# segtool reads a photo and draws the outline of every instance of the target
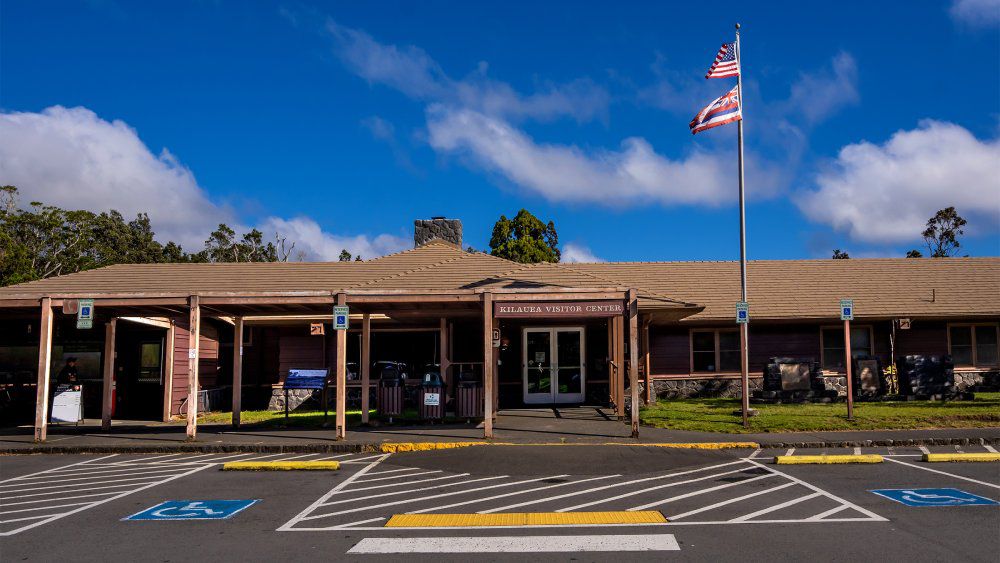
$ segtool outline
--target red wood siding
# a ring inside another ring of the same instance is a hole
[[[179,415],[181,404],[188,394],[188,361],[190,335],[188,320],[176,322],[174,349],[174,372],[171,393],[171,415]],[[199,384],[202,389],[212,388],[217,385],[219,366],[219,352],[218,329],[203,319],[202,321],[199,345]]]
[[[324,351],[324,338],[313,336],[303,336],[281,335],[279,347],[279,380],[283,381],[287,374],[289,369],[322,369],[327,367]]]

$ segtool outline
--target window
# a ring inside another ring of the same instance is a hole
[[[162,376],[162,342],[143,342],[140,346],[140,366],[138,380],[141,382],[160,383]]]
[[[843,327],[823,327],[821,331],[821,344],[822,348],[821,355],[822,369],[841,372],[845,371],[844,361],[845,351],[844,332]],[[873,340],[871,327],[851,327],[851,349],[852,359],[861,356],[873,356]]]
[[[956,366],[975,367],[998,366],[998,330],[997,325],[950,325],[949,330],[949,351]]]
[[[703,372],[715,373],[736,372],[740,371],[740,340],[738,331],[732,330],[697,330],[691,332],[691,372]]]

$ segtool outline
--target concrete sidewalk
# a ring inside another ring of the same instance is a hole
[[[49,439],[43,444],[34,444],[31,427],[0,428],[0,454],[31,453],[142,453],[187,451],[210,452],[351,452],[372,451],[385,442],[458,442],[483,440],[482,425],[449,424],[369,427],[348,427],[347,440],[338,441],[332,428],[281,428],[244,426],[238,432],[223,424],[199,424],[198,439],[193,442],[186,441],[184,424],[142,423],[114,423],[110,432],[102,432],[98,421],[88,421],[80,426],[49,426]],[[641,427],[639,440],[630,439],[630,426],[619,421],[606,409],[590,407],[501,410],[498,414],[494,441],[524,444],[558,443],[579,444],[625,443],[630,444],[733,442],[755,442],[764,447],[789,447],[804,448],[983,444],[1000,446],[1000,428],[869,431],[805,432],[746,434],[712,433]]]

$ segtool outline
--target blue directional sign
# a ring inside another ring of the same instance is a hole
[[[124,520],[194,520],[227,519],[260,501],[256,500],[208,500],[194,501],[190,500],[166,501],[123,519]]]
[[[939,506],[998,505],[1000,502],[952,488],[933,488],[929,489],[892,489],[872,490],[871,492],[905,505],[916,507]]]

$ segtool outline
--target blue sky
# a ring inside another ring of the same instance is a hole
[[[485,249],[495,218],[525,208],[556,223],[567,258],[618,260],[716,260],[737,258],[736,126],[730,124],[692,137],[687,124],[699,109],[732,87],[734,80],[702,78],[721,43],[732,39],[734,21],[743,23],[744,108],[747,145],[748,247],[750,258],[827,258],[835,247],[857,256],[899,256],[922,245],[919,233],[933,211],[952,204],[970,221],[963,245],[970,255],[1000,255],[1000,1],[988,0],[889,2],[740,2],[710,10],[692,3],[426,2],[59,2],[6,0],[0,14],[0,182],[17,184],[29,198],[71,207],[149,211],[158,232],[195,250],[218,221],[285,234],[313,259],[333,258],[343,246],[369,257],[410,245],[413,219],[442,215],[463,219],[467,244]]]

